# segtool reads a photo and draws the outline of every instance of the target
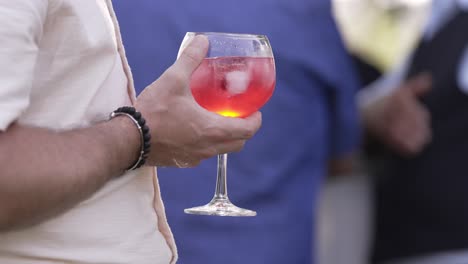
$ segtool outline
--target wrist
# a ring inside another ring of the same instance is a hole
[[[146,124],[146,120],[142,117],[141,113],[137,111],[134,107],[121,107],[114,111],[110,115],[110,119],[118,117],[122,117],[127,119],[127,127],[130,120],[133,126],[137,130],[139,137],[139,148],[136,155],[137,159],[132,165],[126,168],[126,171],[138,169],[145,164],[149,154],[150,148],[150,143],[151,137],[148,126]]]

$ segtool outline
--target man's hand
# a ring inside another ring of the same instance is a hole
[[[109,181],[122,174],[136,159],[141,145],[139,134],[131,120],[125,117],[116,117],[109,121],[67,131],[58,131],[13,123],[6,131],[0,133],[0,223],[0,232],[34,225],[63,212],[92,195]],[[159,165],[184,167],[196,165],[200,160],[217,154],[240,150],[247,139],[253,136],[261,125],[261,114],[257,113],[246,119],[226,118],[204,110],[194,101],[188,86],[191,74],[203,60],[208,47],[206,39],[196,38],[175,64],[166,71],[156,82],[149,86],[137,100],[136,106],[143,114],[152,132],[152,144],[151,155],[148,160],[149,165]]]
[[[143,91],[137,100],[136,107],[145,117],[152,134],[152,147],[148,161],[148,165],[168,166],[189,167],[197,165],[200,161],[218,154],[239,151],[244,145],[246,140],[252,137],[261,126],[261,113],[256,113],[246,119],[224,117],[206,110],[199,106],[192,96],[189,86],[190,77],[205,57],[209,45],[206,37],[197,36],[184,51],[176,62],[157,80]]]
[[[425,106],[420,102],[419,98],[431,90],[431,77],[427,74],[421,74],[404,83],[392,93],[369,105],[363,109],[363,118],[366,126],[370,133],[378,138],[390,148],[405,156],[414,155],[420,152],[431,140],[432,135],[431,130],[431,118],[429,113]]]

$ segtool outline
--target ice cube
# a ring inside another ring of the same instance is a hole
[[[226,88],[228,92],[229,93],[233,95],[244,93],[247,89],[249,85],[250,79],[249,73],[244,71],[232,71],[228,73],[227,73],[225,78],[226,82]]]

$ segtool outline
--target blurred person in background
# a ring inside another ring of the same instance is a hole
[[[246,0],[230,1],[207,0],[202,2],[184,0],[172,2],[156,3],[150,0],[114,1],[126,44],[126,48],[138,88],[148,83],[172,62],[186,31],[206,31],[263,34],[269,36],[275,56],[277,71],[277,83],[275,92],[263,110],[263,128],[241,153],[230,155],[228,178],[230,197],[236,205],[258,211],[258,216],[251,218],[234,218],[185,215],[183,209],[208,201],[211,197],[215,180],[216,160],[202,163],[198,168],[191,170],[162,169],[160,180],[167,206],[168,218],[176,234],[181,264],[216,263],[230,263],[308,264],[312,263],[314,209],[319,188],[328,171],[327,164],[333,163],[333,171],[339,173],[348,169],[348,158],[358,144],[358,125],[354,97],[358,84],[350,59],[344,48],[331,13],[331,4],[329,0],[299,1]]]
[[[376,177],[376,227],[373,252],[373,263],[406,264],[435,264],[468,263],[468,233],[466,227],[468,220],[468,198],[466,186],[468,186],[468,170],[466,166],[466,157],[468,153],[468,53],[468,0],[436,0],[433,4],[433,10],[421,42],[404,64],[391,74],[362,91],[358,97],[365,123],[372,136],[383,144],[385,149],[384,153],[374,165]]]

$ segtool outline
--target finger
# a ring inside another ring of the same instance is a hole
[[[414,122],[412,122],[410,118],[404,116],[396,122],[390,127],[389,132],[389,137],[390,143],[394,149],[395,149],[401,154],[405,154],[412,153],[416,142],[418,141],[416,137],[418,136],[416,126]]]
[[[408,87],[404,87],[412,94],[418,97],[422,96],[426,94],[431,90],[432,86],[432,78],[430,74],[428,73],[422,73],[410,79],[407,83]]]
[[[424,117],[420,119],[424,122],[421,122],[420,126],[421,126],[422,141],[422,145],[425,146],[429,144],[432,140],[432,129],[430,115],[423,115]]]
[[[193,73],[201,63],[206,56],[208,50],[209,44],[208,39],[204,36],[199,35],[194,37],[187,47],[184,49],[179,57],[172,67],[175,71],[182,75],[183,78],[189,79]]]
[[[173,157],[171,166],[173,167],[182,168],[190,168],[198,166],[200,164],[200,160],[178,160],[174,158]]]
[[[431,117],[429,112],[425,106],[419,103],[413,106],[413,114],[408,116],[410,118],[410,122],[414,123],[413,133],[417,134],[418,136],[419,143],[423,146],[430,142],[432,134],[431,127]]]
[[[412,120],[414,121],[409,120],[410,124],[405,126],[401,127],[401,132],[399,136],[403,150],[408,154],[417,154],[425,148],[430,139],[431,132],[429,127],[426,122],[425,123],[421,117],[417,120]]]
[[[395,144],[396,150],[401,154],[405,156],[409,156],[414,155],[420,152],[420,151],[425,144],[422,143],[420,139],[413,136],[407,136],[399,141]]]
[[[219,154],[230,153],[234,152],[238,152],[242,150],[246,142],[245,140],[236,140],[234,141],[226,142],[219,144],[215,147],[218,153]]]
[[[408,128],[408,126],[403,124],[403,122],[394,125],[390,131],[391,133],[390,140],[395,144],[398,149],[404,152],[408,152],[408,140],[410,136],[409,134],[411,133],[411,129]]]
[[[230,133],[233,139],[243,139],[241,140],[249,139],[254,136],[261,126],[262,122],[262,116],[260,112],[257,112],[245,118],[240,118],[220,117],[220,125]]]
[[[415,155],[420,153],[424,148],[427,144],[427,138],[422,134],[418,134],[420,135],[415,135],[415,137],[411,137],[407,138],[407,141],[405,142],[407,154]]]

